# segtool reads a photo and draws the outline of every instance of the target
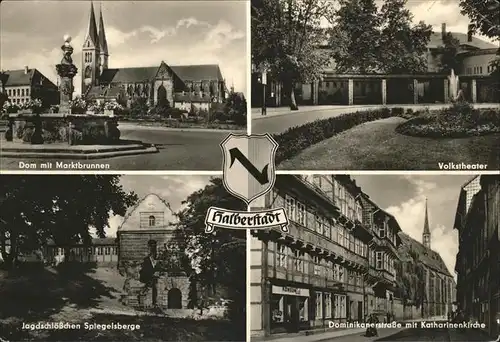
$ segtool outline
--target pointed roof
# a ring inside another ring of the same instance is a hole
[[[101,53],[108,54],[108,49],[103,19],[102,8],[102,4],[100,7],[99,32],[99,40]]]
[[[96,22],[94,8],[93,3],[91,0],[90,16],[89,27],[87,35],[87,39],[89,36],[94,45],[94,46],[99,47],[99,40]]]
[[[428,212],[427,199],[426,197],[425,210],[424,228],[423,234],[426,235],[430,235],[429,223],[428,218]]]

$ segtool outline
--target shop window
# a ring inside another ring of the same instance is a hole
[[[271,318],[273,323],[280,323],[284,322],[284,296],[278,295],[272,295],[271,306],[271,313],[272,317]]]
[[[316,306],[315,317],[316,319],[320,319],[323,318],[323,293],[319,292],[317,292],[316,295],[316,303],[315,301]]]
[[[301,322],[304,322],[309,320],[308,314],[309,312],[309,305],[308,307],[309,299],[306,297],[301,297],[299,300],[299,318]]]

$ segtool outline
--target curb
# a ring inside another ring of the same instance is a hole
[[[150,146],[142,149],[135,149],[121,150],[101,152],[91,151],[87,153],[74,153],[34,152],[33,151],[27,152],[17,152],[1,150],[2,158],[37,158],[43,159],[47,158],[56,159],[63,159],[86,160],[98,159],[105,158],[134,155],[145,154],[157,153],[158,149],[154,146]]]
[[[159,130],[177,132],[190,132],[213,133],[246,133],[248,129],[244,128],[239,130],[221,129],[194,128],[176,128],[157,126],[153,126],[136,124],[120,123],[119,127],[124,129],[128,129],[153,130]]]

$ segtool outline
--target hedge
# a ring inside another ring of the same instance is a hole
[[[293,127],[282,133],[273,135],[274,138],[279,145],[275,160],[277,165],[278,164],[293,157],[303,150],[326,139],[328,139],[339,133],[343,132],[363,123],[396,116],[400,116],[404,114],[404,108],[392,108],[394,109],[385,108],[373,110],[361,111],[346,114],[326,119],[321,119],[299,126]]]

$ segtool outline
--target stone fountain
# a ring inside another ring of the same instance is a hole
[[[73,80],[78,71],[72,60],[73,47],[71,45],[71,36],[65,34],[64,43],[61,47],[63,56],[60,64],[56,64],[56,70],[60,78],[60,103],[58,113],[18,113],[9,115],[8,130],[5,135],[7,141],[14,141],[33,144],[62,143],[73,145],[115,145],[119,142],[120,136],[117,119],[114,115],[98,114],[82,114],[72,113],[71,103],[74,91]]]

